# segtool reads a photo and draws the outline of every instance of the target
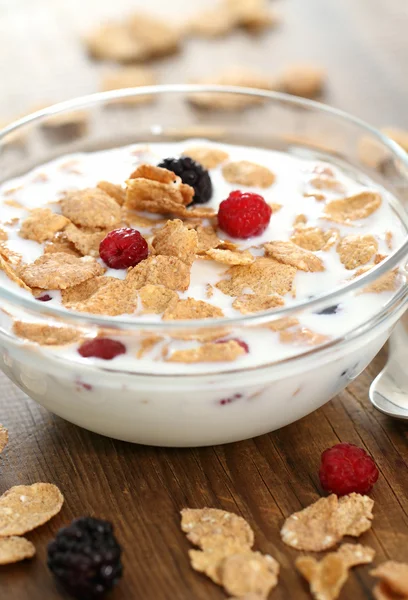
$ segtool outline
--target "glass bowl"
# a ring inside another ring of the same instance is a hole
[[[337,289],[269,311],[227,319],[167,322],[150,319],[115,318],[67,311],[35,300],[31,295],[3,285],[0,289],[0,366],[7,376],[32,398],[57,415],[94,432],[137,443],[168,446],[202,446],[237,441],[272,431],[305,416],[335,396],[367,366],[389,337],[393,327],[406,308],[408,292],[404,269],[408,253],[407,240],[393,254],[363,275]],[[89,152],[137,143],[203,138],[220,142],[272,149],[337,165],[360,180],[371,180],[389,192],[395,200],[393,208],[406,230],[408,223],[408,157],[397,145],[357,119],[321,104],[277,93],[228,87],[175,85],[105,92],[63,103],[38,112],[8,127],[0,135],[1,184],[53,159],[80,151]],[[189,365],[147,362],[137,358],[135,352],[126,364],[95,359],[83,360],[76,351],[59,346],[43,346],[17,337],[12,330],[13,320],[35,322],[48,327],[67,327],[86,338],[102,334],[131,344],[141,344],[155,336],[168,340],[187,335],[196,340],[214,339],[214,329],[222,339],[250,339],[253,345],[262,344],[265,329],[279,331],[284,320],[306,319],[359,295],[393,271],[398,271],[398,283],[393,290],[382,294],[380,302],[367,292],[361,301],[364,311],[343,325],[340,335],[314,340],[313,345],[291,344],[286,354],[272,358],[267,347],[255,357],[250,353],[238,362]],[[226,101],[238,99],[235,112],[219,108]],[[199,93],[201,109],[192,101]]]

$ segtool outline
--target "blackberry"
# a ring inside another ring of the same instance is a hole
[[[189,157],[182,157],[178,158],[165,158],[158,166],[171,171],[181,178],[184,183],[190,185],[196,191],[191,204],[202,204],[208,202],[212,196],[212,183],[208,171],[201,166],[201,165]]]
[[[98,598],[114,587],[122,576],[121,549],[114,535],[112,526],[109,522],[89,517],[81,517],[59,531],[56,537],[48,546],[48,558],[47,565],[61,586],[74,597],[83,600]]]

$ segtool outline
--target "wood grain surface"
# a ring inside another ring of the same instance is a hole
[[[372,454],[382,473],[372,495],[376,502],[374,528],[359,539],[377,550],[377,564],[388,558],[408,561],[408,429],[404,423],[390,420],[370,407],[367,395],[370,382],[384,363],[384,351],[348,389],[319,411],[282,430],[246,442],[204,449],[164,449],[143,447],[109,440],[72,426],[37,406],[4,377],[0,375],[0,421],[10,429],[10,442],[0,459],[0,493],[15,484],[49,481],[57,483],[65,494],[66,502],[59,516],[27,537],[37,545],[38,555],[34,560],[0,569],[0,598],[10,600],[55,600],[61,596],[48,572],[45,559],[46,544],[62,526],[78,515],[89,514],[112,520],[124,550],[125,578],[110,597],[115,600],[220,600],[225,597],[221,589],[190,569],[187,553],[189,544],[179,529],[179,510],[183,507],[217,507],[242,514],[255,529],[257,549],[272,554],[281,564],[280,584],[270,597],[276,600],[304,600],[310,597],[305,584],[294,570],[294,560],[298,554],[281,543],[278,530],[286,516],[317,499],[320,493],[317,473],[321,451],[340,440],[360,444]],[[282,13],[282,27],[258,39],[239,33],[220,41],[193,40],[187,43],[181,55],[153,64],[162,82],[179,82],[211,72],[216,64],[221,68],[233,63],[253,65],[273,73],[289,62],[310,60],[328,68],[329,80],[326,101],[356,114],[377,125],[408,126],[406,65],[408,61],[408,5],[401,0],[283,0],[273,3]],[[78,38],[90,25],[135,7],[136,1],[120,0],[110,3],[99,0],[0,0],[0,120],[11,118],[37,104],[61,100],[98,89],[103,66],[91,63],[83,52]],[[341,600],[369,600],[373,583],[366,566],[353,570],[341,594]],[[148,5],[177,19],[210,2],[179,0],[164,3],[154,0]]]

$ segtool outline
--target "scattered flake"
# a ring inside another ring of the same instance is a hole
[[[122,280],[112,277],[99,278],[95,285],[94,291],[92,291],[93,281],[90,282],[88,290],[77,290],[77,295],[84,295],[87,291],[90,295],[83,300],[78,302],[68,302],[63,294],[63,301],[66,306],[77,311],[114,316],[134,313],[138,306],[138,297],[137,290]],[[80,286],[86,286],[86,282]]]
[[[235,360],[247,352],[245,350],[240,344],[234,340],[219,343],[212,342],[204,343],[201,347],[174,351],[167,361],[175,362],[190,363],[213,362],[230,362]]]
[[[384,260],[388,257],[388,255],[380,254],[379,253],[375,255],[374,260],[374,264],[376,265],[383,261]]]
[[[238,596],[242,596],[249,593],[255,593],[266,599],[269,593],[278,583],[279,565],[276,560],[269,555],[263,555],[259,552],[248,551],[242,553],[229,556],[224,559],[220,566],[220,579],[225,590],[229,593]]]
[[[264,245],[266,256],[270,256],[281,263],[292,266],[298,269],[308,272],[316,272],[325,270],[323,262],[320,258],[311,252],[300,247],[290,241],[276,241],[272,242],[266,243]]]
[[[296,560],[296,567],[303,576],[309,583],[312,596],[317,600],[337,600],[342,588],[348,577],[348,570],[341,558],[334,553],[328,553],[320,562],[311,557],[301,557]]]
[[[62,506],[64,499],[60,491],[55,485],[47,483],[37,483],[30,485],[20,485],[11,488],[0,497],[0,537],[22,535],[42,525],[48,521],[59,512]]]
[[[293,317],[284,317],[262,326],[265,327],[265,326],[269,329],[274,332],[279,332],[290,328],[299,325],[298,319]]]
[[[264,600],[264,598],[258,594],[255,594],[251,593],[249,594],[244,594],[246,595],[239,597],[241,598],[234,597],[233,599],[232,597],[226,600]]]
[[[380,579],[382,584],[385,584],[393,594],[402,596],[401,600],[408,598],[408,564],[394,561],[386,561],[370,572],[371,575]],[[394,597],[390,595],[390,600]]]
[[[119,185],[106,181],[100,181],[97,185],[97,187],[114,199],[121,207],[124,204],[126,195],[125,190]]]
[[[97,231],[93,229],[85,228],[80,228],[71,223],[66,228],[64,233],[68,241],[72,243],[82,256],[89,255],[95,257],[99,257],[99,247],[101,242],[107,235],[107,230]]]
[[[309,180],[309,183],[313,188],[321,190],[327,190],[339,193],[345,193],[345,187],[339,180],[332,176],[321,174],[315,176]],[[323,195],[313,193],[312,195],[316,200],[321,201],[325,199],[325,196]]]
[[[178,294],[174,291],[166,288],[163,286],[149,284],[139,289],[139,295],[143,308],[143,313],[154,313],[159,314],[163,313],[166,309],[171,311],[177,302],[178,298]]]
[[[26,208],[19,202],[13,199],[7,199],[3,201],[3,203],[4,205],[9,206],[16,209],[20,209],[21,210]],[[3,194],[6,195],[6,193]]]
[[[289,66],[284,70],[279,78],[281,89],[287,93],[307,98],[314,98],[319,96],[322,92],[325,84],[326,74],[322,68],[307,64],[295,64]]]
[[[62,238],[58,238],[48,244],[44,248],[44,254],[61,253],[65,253],[70,254],[74,256],[80,257],[81,255],[76,249],[74,245],[68,239]]]
[[[101,189],[97,188],[89,188],[69,193],[61,200],[61,209],[63,214],[75,224],[84,227],[90,228],[113,229],[120,225],[121,216],[121,212],[120,208],[115,200]]]
[[[17,336],[41,345],[64,345],[72,343],[80,339],[80,332],[74,328],[66,327],[58,327],[37,323],[32,323],[19,321],[15,321],[13,325],[13,332]]]
[[[281,536],[284,543],[298,550],[302,550],[319,552],[332,547],[340,540],[343,534],[339,529],[337,523],[336,514],[338,507],[338,498],[333,494],[327,497],[321,498],[317,501],[299,512],[296,512],[286,519],[281,531]]]
[[[211,249],[206,252],[207,256],[218,262],[228,265],[246,265],[251,264],[255,261],[255,257],[251,253],[249,250],[243,251],[235,251],[220,249]]]
[[[270,8],[266,0],[225,0],[226,5],[231,13],[235,18],[236,24],[247,29],[252,33],[259,33],[268,28],[276,26],[280,21],[278,14]]]
[[[184,28],[187,33],[207,38],[214,38],[223,36],[231,32],[236,27],[236,19],[229,9],[224,5],[221,4],[212,8],[201,11],[187,22]]]
[[[359,537],[364,532],[371,528],[373,516],[372,512],[374,504],[373,500],[367,496],[362,495],[356,493],[352,493],[338,499],[338,507],[336,517],[341,530],[345,533],[342,534],[355,537]]]
[[[347,568],[351,568],[358,565],[364,564],[368,564],[372,562],[375,556],[375,550],[370,547],[359,544],[353,544],[345,543],[340,546],[336,553],[337,556],[341,557]]]
[[[395,127],[384,127],[381,131],[392,140],[398,144],[406,152],[408,152],[408,131]]]
[[[133,227],[134,228],[151,228],[157,226],[161,226],[166,223],[167,223],[167,219],[157,219],[147,217],[136,212],[132,210],[128,210],[124,208],[122,211],[122,219],[125,224]]]
[[[149,335],[149,336],[145,338],[141,341],[139,350],[137,351],[136,356],[139,359],[143,358],[143,356],[154,348],[157,344],[163,340],[164,339],[160,336],[154,335]]]
[[[366,136],[364,136],[359,140],[357,149],[358,157],[363,164],[373,169],[380,169],[389,155],[389,152],[380,141],[374,138]]]
[[[194,225],[194,229],[196,230],[197,234],[197,239],[198,243],[197,254],[204,254],[211,249],[216,248],[220,245],[221,241],[218,237],[214,229],[210,226]]]
[[[35,548],[33,544],[25,538],[16,536],[12,536],[10,537],[4,537],[0,538],[0,565],[4,565],[18,562],[26,559],[31,558],[35,555]]]
[[[228,160],[229,156],[227,152],[216,147],[202,146],[197,146],[186,149],[183,153],[183,155],[188,156],[194,160],[199,163],[206,169],[214,169],[227,160]]]
[[[21,264],[22,260],[22,255],[10,249],[7,245],[8,244],[1,244],[0,242],[0,257],[1,257],[8,263],[13,267],[17,267]]]
[[[98,276],[87,280],[77,285],[61,291],[62,302],[67,308],[71,308],[75,304],[86,301],[97,291],[102,287],[108,284],[113,279],[105,276]]]
[[[280,332],[279,338],[282,343],[289,344],[301,345],[316,346],[322,344],[326,342],[330,339],[329,337],[315,332],[305,327],[299,327],[290,331],[285,330]]]
[[[44,172],[41,172],[39,173],[33,177],[32,182],[33,183],[43,183],[48,181],[49,180],[49,176]]]
[[[15,282],[20,287],[26,290],[31,292],[31,288],[20,278],[16,272],[16,267],[17,269],[19,263],[15,264],[15,261],[11,262],[11,258],[5,250],[4,246],[0,246],[0,270],[3,270],[4,272],[10,280]]]
[[[209,283],[207,283],[206,286],[206,296],[208,299],[212,297],[214,293],[214,289],[212,285]]]
[[[8,235],[6,231],[1,228],[0,229],[0,241],[7,241],[8,239]]]
[[[306,224],[308,220],[305,214],[297,214],[293,222],[293,227],[296,228],[300,226],[302,226]]]
[[[105,91],[116,90],[124,88],[133,88],[143,86],[152,86],[157,83],[157,79],[153,71],[145,67],[137,66],[128,66],[105,74],[102,81],[101,87],[101,91]],[[151,94],[143,94],[119,98],[108,102],[115,104],[128,104],[132,105],[147,104],[154,101],[155,96]]]
[[[348,576],[348,570],[353,567],[358,565],[371,563],[376,552],[372,548],[356,544],[343,544],[336,552],[327,554],[321,561],[317,561],[315,558],[307,556],[298,558],[295,563],[297,568],[309,583],[311,593],[316,600],[336,600]]]
[[[324,209],[325,218],[332,221],[346,224],[352,221],[366,218],[375,212],[380,206],[382,201],[380,193],[369,191],[365,191],[349,197],[333,200],[326,205]]]
[[[6,446],[8,442],[9,437],[8,435],[8,431],[1,423],[0,426],[0,453],[3,451]]]
[[[242,549],[252,547],[254,542],[254,534],[248,523],[241,517],[236,514],[213,508],[193,509],[186,508],[181,511],[181,530],[187,534],[188,541],[204,550],[210,550],[217,547],[221,547],[226,543],[232,541],[240,545]]]
[[[278,203],[269,202],[271,203],[268,203],[272,210],[272,213],[275,213],[282,209],[282,205]]]
[[[312,198],[317,201],[320,202],[327,200],[325,195],[321,193],[314,192],[312,193],[305,193],[304,192],[303,197],[308,198]]]
[[[187,229],[181,220],[169,220],[164,227],[157,232],[152,242],[152,245],[157,254],[177,257],[185,263],[191,266],[194,261],[198,247],[198,239],[197,232],[193,229]]]
[[[122,22],[111,22],[100,26],[91,31],[84,41],[90,54],[97,59],[121,62],[141,61],[149,58],[171,54],[177,50],[179,45],[179,34],[176,27],[171,26],[168,22],[143,12],[139,12],[132,15]]]
[[[362,293],[380,293],[388,291],[393,291],[397,290],[400,282],[400,278],[397,270],[394,270],[381,276],[375,281],[367,286],[362,290]],[[363,268],[368,270],[372,267],[363,267],[360,271],[360,273],[356,272],[355,277],[363,274],[367,271],[362,271]]]
[[[220,566],[224,558],[231,555],[245,551],[250,549],[247,545],[243,546],[241,542],[232,537],[224,538],[220,538],[216,537],[214,546],[203,551],[197,550],[188,550],[192,568],[197,571],[206,574],[211,580],[220,585],[222,585],[220,574]]]
[[[259,257],[250,265],[239,265],[231,267],[226,273],[231,278],[217,282],[216,287],[226,294],[232,296],[238,296],[245,292],[247,287],[256,294],[267,295],[275,293],[283,295],[292,289],[293,280],[297,272],[295,268],[289,265],[283,264],[271,258],[263,257]]]
[[[246,294],[239,297],[234,301],[232,306],[243,314],[248,314],[272,309],[285,304],[282,297],[278,295],[264,295],[252,294],[254,295]]]
[[[79,162],[77,159],[73,159],[64,162],[59,165],[59,170],[74,175],[78,175],[82,174],[82,172],[79,167]]]
[[[185,216],[187,212],[185,208],[192,201],[194,194],[194,189],[190,186],[181,182],[180,178],[170,171],[156,166],[143,164],[139,166],[127,182],[127,189],[126,194],[125,207],[129,209],[138,210],[161,214],[167,214],[171,213],[180,216]]]
[[[171,290],[187,291],[190,283],[190,267],[177,257],[157,255],[159,256],[151,256],[134,267],[129,270],[126,279],[136,290],[148,284],[161,285]]]
[[[351,234],[342,238],[337,248],[341,263],[344,265],[347,270],[352,270],[366,264],[378,250],[378,241],[371,235],[357,235]]]
[[[184,320],[197,319],[216,318],[220,318],[224,316],[223,312],[220,308],[205,302],[191,298],[187,298],[186,300],[180,300],[174,305],[169,306],[163,316],[163,320]]]
[[[231,162],[225,165],[222,170],[223,175],[227,182],[241,185],[268,188],[275,182],[275,175],[266,167],[244,160],[243,161]]]
[[[276,82],[271,78],[251,69],[240,67],[232,67],[219,75],[204,78],[196,82],[202,84],[212,84],[228,86],[235,86],[267,90],[273,90],[277,88]],[[230,93],[203,93],[197,92],[189,95],[188,98],[191,103],[200,108],[206,109],[227,110],[241,110],[247,107],[262,104],[265,100],[255,95],[242,95]]]
[[[329,250],[339,239],[339,232],[335,229],[330,229],[325,231],[318,227],[298,227],[289,239],[298,246],[306,250],[313,252],[322,250],[325,251]]]
[[[398,594],[396,594],[392,591],[390,587],[383,582],[379,582],[372,590],[372,595],[375,600],[406,600],[406,597],[402,597]]]
[[[390,250],[392,250],[393,244],[393,234],[391,231],[387,231],[385,235],[385,239],[387,246]]]
[[[79,258],[66,253],[52,253],[40,256],[37,260],[30,264],[20,268],[18,273],[23,281],[29,286],[48,290],[53,289],[66,289],[101,274],[105,271],[94,258],[88,256]]]

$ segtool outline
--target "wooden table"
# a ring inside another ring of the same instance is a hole
[[[225,597],[221,589],[190,569],[187,554],[189,545],[179,528],[179,510],[183,507],[215,506],[242,514],[255,529],[257,549],[274,555],[282,566],[279,586],[271,596],[276,600],[302,600],[309,597],[306,586],[293,568],[296,553],[281,543],[278,531],[285,516],[317,499],[320,493],[317,473],[321,451],[340,440],[364,446],[374,457],[382,473],[372,495],[376,502],[374,527],[360,539],[376,549],[378,563],[388,558],[408,561],[408,432],[405,424],[385,418],[370,407],[367,397],[369,384],[384,362],[383,352],[348,389],[323,408],[303,420],[274,433],[256,439],[220,447],[187,450],[148,448],[114,441],[86,432],[55,417],[37,406],[4,377],[0,376],[0,420],[10,429],[10,443],[0,460],[0,492],[15,484],[48,481],[57,483],[67,498],[61,514],[29,536],[39,549],[36,560],[0,569],[0,598],[10,600],[52,600],[60,597],[47,570],[45,559],[46,544],[58,528],[77,516],[89,514],[112,520],[124,549],[125,576],[111,600],[217,600]],[[281,29],[257,40],[239,33],[219,42],[190,41],[181,56],[165,60],[156,67],[162,81],[179,81],[210,72],[215,58],[221,67],[232,63],[254,64],[273,72],[289,61],[310,59],[326,66],[329,72],[328,102],[346,109],[378,125],[394,124],[408,127],[406,64],[408,60],[408,7],[400,0],[284,0],[278,5],[285,19]],[[118,14],[136,3],[129,0],[117,0],[109,5],[98,0],[13,1],[0,0],[1,80],[0,117],[9,118],[43,101],[55,101],[97,89],[101,68],[85,59],[77,35],[101,17]],[[340,597],[344,600],[371,599],[369,568],[361,567],[352,573]],[[173,0],[162,9],[176,16],[185,14],[206,1]],[[160,0],[154,1],[151,9],[160,8]]]

